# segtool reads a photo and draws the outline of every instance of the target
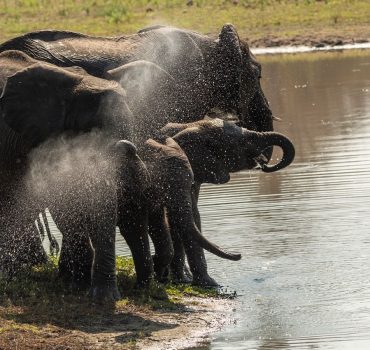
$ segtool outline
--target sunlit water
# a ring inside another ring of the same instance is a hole
[[[370,51],[361,52],[305,54],[284,56],[258,57],[263,64],[264,87],[274,113],[284,121],[276,123],[276,129],[291,137],[296,147],[297,155],[295,162],[287,169],[274,174],[246,172],[234,176],[232,182],[224,186],[207,186],[202,190],[201,205],[204,233],[223,246],[244,253],[241,262],[224,261],[209,255],[209,268],[219,282],[238,292],[239,296],[234,317],[236,321],[215,335],[209,349],[370,349],[370,107]]]
[[[296,161],[288,168],[275,174],[265,174],[255,171],[236,174],[228,185],[216,186],[204,186],[201,193],[200,204],[204,234],[223,247],[244,254],[241,262],[231,262],[208,255],[210,273],[217,281],[238,293],[236,310],[231,313],[235,321],[213,336],[211,344],[201,349],[370,349],[370,129],[370,51],[348,51],[340,52],[258,57],[263,64],[264,89],[274,112],[283,121],[276,123],[276,129],[291,137],[296,147]],[[128,252],[119,237],[118,253]]]

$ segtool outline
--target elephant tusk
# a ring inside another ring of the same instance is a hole
[[[253,158],[254,161],[262,168],[267,164],[268,164],[269,161],[266,156],[261,153],[259,156]]]

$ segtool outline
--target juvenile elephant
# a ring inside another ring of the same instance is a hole
[[[239,260],[241,255],[226,253],[210,242],[201,234],[200,220],[195,192],[196,188],[195,184],[209,183],[220,184],[228,182],[230,178],[230,173],[249,168],[253,168],[260,162],[263,171],[271,172],[286,167],[293,161],[295,153],[292,143],[284,136],[275,132],[254,132],[238,126],[234,123],[216,119],[207,119],[187,124],[167,124],[155,139],[149,139],[141,149],[140,154],[148,169],[151,180],[147,195],[149,208],[149,228],[156,252],[154,257],[155,269],[158,278],[162,279],[170,262],[174,279],[178,281],[187,281],[184,271],[184,248],[186,253],[194,284],[203,285],[213,285],[217,283],[207,274],[207,266],[201,247],[223,258],[234,260]],[[278,146],[283,149],[283,157],[277,165],[269,166],[261,154],[267,147]]]
[[[49,204],[60,223],[73,222],[74,230],[64,229],[66,240],[76,241],[78,236],[90,241],[94,250],[94,258],[92,266],[92,294],[97,297],[118,298],[115,271],[115,227],[117,223],[117,184],[120,180],[117,159],[124,159],[133,147],[129,142],[122,142],[118,148],[113,147],[117,139],[130,138],[132,133],[132,115],[126,104],[126,95],[118,83],[87,75],[81,68],[62,68],[46,63],[36,61],[19,51],[8,51],[0,54],[0,158],[0,256],[2,269],[14,270],[19,258],[29,245],[28,241],[22,242],[29,236],[36,243],[34,222],[39,212]],[[142,247],[142,241],[147,239],[143,230],[144,238],[139,234],[131,239],[137,241],[137,247]],[[151,274],[150,253],[143,247],[142,254],[148,256],[147,274]],[[79,255],[75,255],[73,259],[79,259]]]

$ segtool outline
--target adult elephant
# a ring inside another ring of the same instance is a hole
[[[126,96],[121,86],[117,83],[88,75],[79,68],[62,68],[46,63],[36,61],[20,51],[8,51],[0,54],[0,160],[0,250],[1,268],[13,272],[24,253],[32,252],[29,240],[33,242],[32,247],[38,247],[34,229],[36,217],[49,201],[73,218],[76,231],[82,234],[88,232],[94,252],[92,291],[96,297],[118,298],[115,271],[115,228],[117,221],[117,167],[113,166],[117,157],[122,157],[123,147],[115,153],[111,151],[111,143],[118,139],[130,137],[132,129],[131,121],[132,115],[126,104]],[[137,236],[138,246],[148,237]],[[143,249],[143,253],[150,257],[149,252]],[[52,195],[47,195],[52,185]],[[149,264],[148,269],[150,274],[152,268]]]
[[[234,27],[228,23],[222,27],[217,39],[187,30],[164,26],[157,26],[144,29],[133,35],[117,37],[95,37],[72,32],[58,31],[46,31],[32,32],[10,40],[0,45],[0,51],[12,49],[21,50],[36,59],[46,61],[62,67],[79,66],[92,75],[118,80],[127,91],[129,105],[137,120],[137,132],[143,141],[155,130],[163,126],[168,122],[190,122],[201,118],[212,109],[218,108],[225,112],[232,112],[239,118],[241,126],[258,131],[272,131],[273,117],[260,85],[261,67],[252,55],[246,42],[240,40]],[[267,158],[271,158],[271,148],[263,152]],[[133,74],[127,75],[127,67]]]
[[[262,162],[262,170],[266,172],[273,172],[288,166],[294,159],[295,151],[291,141],[281,134],[274,132],[255,132],[238,126],[234,123],[217,119],[206,118],[200,121],[185,124],[171,123],[165,126],[160,132],[155,139],[149,139],[141,149],[140,154],[147,167],[152,180],[148,192],[150,213],[149,220],[150,234],[156,248],[156,253],[154,259],[156,273],[160,280],[164,275],[167,267],[171,262],[172,279],[182,282],[188,277],[184,273],[184,258],[186,253],[194,284],[205,286],[218,284],[208,275],[206,261],[199,247],[203,247],[220,257],[232,260],[238,260],[240,256],[217,251],[214,246],[201,235],[200,218],[197,203],[197,199],[194,195],[195,184],[209,183],[218,184],[227,183],[230,179],[230,173],[239,171],[252,166],[250,159],[265,158],[261,154],[267,147],[278,146],[283,150],[283,156],[279,164],[271,165]]]

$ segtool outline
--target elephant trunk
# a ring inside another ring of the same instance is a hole
[[[256,132],[244,129],[244,133],[248,146],[253,145],[255,148],[258,154],[263,154],[264,150],[272,147],[273,146],[277,146],[281,148],[283,152],[283,156],[280,162],[272,166],[268,166],[268,160],[261,160],[258,156],[259,161],[262,171],[267,172],[274,172],[284,168],[291,164],[294,159],[295,155],[295,149],[292,143],[288,138],[281,134],[276,132]]]
[[[191,229],[191,239],[197,242],[202,248],[215,255],[221,258],[234,261],[237,261],[241,259],[241,254],[230,253],[225,251],[210,241],[202,235],[195,225],[195,223],[193,223]]]
[[[182,217],[182,223],[177,222],[173,224],[174,229],[178,231],[179,235],[187,246],[191,247],[193,244],[195,242],[204,249],[213,254],[221,258],[229,260],[237,261],[241,259],[241,255],[227,252],[208,240],[206,237],[204,237],[196,225],[193,219],[193,215],[192,211],[184,212],[183,210],[181,211]],[[170,219],[172,216],[170,213]]]

